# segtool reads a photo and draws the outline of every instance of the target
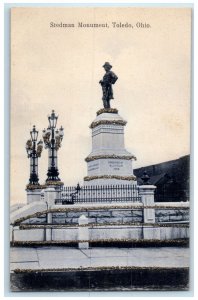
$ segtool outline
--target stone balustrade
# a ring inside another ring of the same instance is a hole
[[[83,232],[86,230],[89,234],[90,239],[94,240],[107,239],[114,239],[118,238],[123,239],[166,239],[185,238],[189,237],[189,230],[188,226],[189,218],[189,202],[159,203],[154,203],[154,193],[155,187],[150,185],[139,186],[139,194],[141,198],[142,202],[122,203],[86,203],[70,205],[55,205],[56,191],[52,188],[46,189],[45,196],[43,201],[31,203],[19,209],[11,214],[12,225],[17,220],[23,217],[24,219],[11,228],[11,240],[14,241],[77,241],[81,235],[81,220],[83,216],[87,223]],[[38,228],[39,224],[48,224],[52,227],[42,227]],[[175,226],[175,224],[181,224],[182,222],[187,226]],[[40,216],[34,214],[40,210]],[[23,229],[18,226],[23,224]],[[57,225],[60,225],[58,229]]]

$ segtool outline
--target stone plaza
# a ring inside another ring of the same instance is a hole
[[[98,248],[96,247],[88,249],[66,248],[62,246],[39,247],[27,247],[11,248],[10,258],[11,278],[11,287],[13,291],[48,291],[83,290],[88,292],[104,290],[121,290],[125,291],[136,290],[164,290],[168,288],[168,290],[188,290],[189,248],[167,247],[135,248],[132,247],[128,248]],[[38,284],[39,279],[44,284]],[[37,278],[33,275],[37,273]]]

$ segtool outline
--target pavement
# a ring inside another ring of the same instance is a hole
[[[134,267],[181,268],[189,267],[189,248],[173,247],[165,247],[133,248],[100,248],[102,247],[85,249],[70,248],[62,246],[45,246],[40,247],[11,247],[10,252],[10,264],[11,274],[16,269],[34,269],[38,270],[49,269],[75,268],[102,267]]]

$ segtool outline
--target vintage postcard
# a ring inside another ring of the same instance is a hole
[[[191,8],[169,7],[81,7],[61,6],[55,7],[16,7],[11,9],[11,113],[11,131],[10,224],[10,290],[14,292],[123,291],[189,291],[191,287],[189,276],[190,268],[190,251],[189,247],[190,231],[190,113],[191,91]]]

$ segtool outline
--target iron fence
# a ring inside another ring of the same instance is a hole
[[[62,186],[59,193],[59,199],[55,199],[55,204],[63,204],[86,203],[97,203],[126,202],[141,202],[141,197],[139,197],[139,193],[137,185],[116,185],[84,186],[80,187],[79,184],[77,187],[73,186]]]

